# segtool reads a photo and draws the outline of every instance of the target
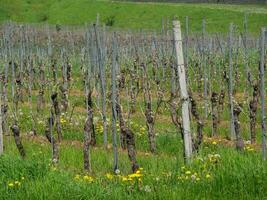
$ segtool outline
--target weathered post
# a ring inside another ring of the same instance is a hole
[[[3,135],[2,120],[2,80],[3,76],[1,74],[0,81],[0,157],[3,153]]]
[[[34,115],[33,112],[33,100],[32,96],[33,76],[33,59],[31,55],[30,56],[30,61],[28,62],[29,74],[28,92],[29,93],[28,98],[28,100],[30,108],[30,115],[32,119],[32,131],[33,135],[36,135],[36,125],[35,120],[36,120]]]
[[[262,154],[263,160],[266,160],[266,127],[265,104],[265,88],[264,77],[265,57],[265,39],[266,29],[264,28],[262,28],[261,39],[261,44],[260,67],[260,86],[261,90],[260,94],[261,96],[261,109],[262,127]]]
[[[243,23],[244,29],[243,38],[244,54],[244,59],[246,74],[246,89],[248,89],[249,84],[251,81],[251,74],[249,66],[249,59],[248,55],[247,42],[247,13],[245,13],[244,18],[244,25]]]
[[[234,122],[233,99],[233,92],[232,75],[233,68],[232,61],[232,41],[233,27],[233,23],[230,24],[229,35],[229,68],[229,73],[228,94],[229,98],[230,112],[230,125],[231,139],[233,140],[235,137]]]
[[[112,137],[113,145],[114,157],[114,161],[113,166],[115,174],[116,173],[118,169],[118,158],[117,139],[117,134],[116,129],[117,131],[116,124],[117,119],[116,102],[117,91],[116,86],[116,81],[117,55],[117,48],[115,38],[115,32],[113,36],[112,53]]]
[[[208,110],[207,93],[207,65],[206,61],[207,63],[206,57],[207,53],[206,55],[206,43],[205,45],[206,37],[205,38],[206,30],[206,23],[204,19],[203,18],[202,25],[202,49],[201,49],[203,69],[204,77],[204,99],[205,115],[205,119],[209,118],[208,117]]]
[[[186,28],[185,31],[186,29],[185,33],[186,31],[185,36],[185,65],[187,69],[188,67],[188,62],[189,58],[188,51],[189,45],[188,47],[189,43],[188,45],[189,39],[188,40],[189,28],[189,19],[187,15],[185,19]]]
[[[106,110],[106,87],[105,72],[103,58],[103,53],[101,52],[101,48],[99,32],[98,31],[97,26],[94,26],[95,35],[96,39],[96,45],[98,57],[98,62],[100,81],[102,101],[102,112],[103,128],[104,144],[106,148],[108,143],[107,138],[107,127]]]
[[[184,140],[185,156],[186,162],[188,162],[192,154],[192,141],[190,128],[189,107],[189,99],[186,82],[186,75],[185,71],[183,53],[182,42],[181,31],[180,22],[176,20],[173,21],[174,42],[176,53],[179,81],[180,90],[182,103],[182,121],[184,136]]]
[[[91,163],[90,146],[92,143],[92,137],[94,129],[93,118],[92,98],[91,93],[92,95],[92,90],[87,88],[91,88],[89,81],[88,69],[86,67],[85,78],[85,89],[86,105],[87,117],[84,126],[84,140],[83,147],[84,165],[84,169],[90,172],[91,172]]]

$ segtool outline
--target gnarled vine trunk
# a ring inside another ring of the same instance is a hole
[[[252,144],[256,142],[256,118],[258,105],[259,97],[259,82],[255,80],[253,83],[253,96],[250,102],[249,103],[249,108],[250,126],[250,130],[251,142]]]
[[[21,141],[20,134],[20,130],[18,126],[19,125],[14,124],[11,126],[11,130],[12,130],[15,141],[15,143],[20,154],[23,159],[25,158],[26,154],[23,146]]]
[[[62,131],[60,117],[61,113],[60,115],[60,110],[58,100],[57,98],[58,94],[57,92],[54,92],[51,96],[52,101],[55,115],[56,128],[58,136],[58,141],[61,142],[62,140]]]
[[[58,163],[59,159],[59,150],[58,146],[57,141],[53,135],[52,132],[53,127],[54,123],[54,116],[52,112],[52,110],[50,116],[47,120],[47,122],[45,130],[45,135],[49,142],[51,143],[52,147],[52,161],[54,164]]]
[[[218,98],[218,94],[216,92],[212,92],[211,98],[212,114],[212,136],[216,136],[218,134],[217,130],[218,126],[218,103],[219,99]]]
[[[126,143],[128,154],[129,159],[131,163],[132,168],[132,172],[136,172],[134,171],[138,170],[139,166],[136,159],[135,141],[134,133],[130,130],[125,121],[123,116],[121,107],[119,103],[119,94],[118,96],[118,101],[116,105],[116,109],[118,114],[120,129],[121,133],[124,137],[126,141]]]
[[[244,147],[244,143],[240,132],[240,127],[239,114],[241,113],[241,109],[240,105],[237,104],[235,105],[234,106],[233,112],[234,116],[234,124],[236,139],[236,149],[239,151],[243,151]]]

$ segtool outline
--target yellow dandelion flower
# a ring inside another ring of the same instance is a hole
[[[190,172],[189,170],[185,172],[186,175],[190,175],[191,174],[191,170]]]
[[[9,188],[10,187],[14,187],[14,184],[12,183],[8,183]]]
[[[90,176],[86,175],[83,177],[84,181],[91,182],[93,181],[93,178]]]
[[[65,118],[64,120],[64,117],[60,117],[60,122],[63,124],[67,122]]]
[[[217,145],[217,142],[215,141],[212,142],[213,145]]]
[[[140,131],[143,132],[146,130],[143,126],[141,129],[140,127]]]
[[[129,178],[128,176],[127,181],[133,181],[133,180],[130,176]]]
[[[131,174],[127,177],[132,178],[138,178],[142,177],[142,174],[136,173],[132,173],[134,174]]]
[[[211,176],[210,174],[206,174],[206,178],[208,179],[212,177]]]
[[[113,179],[113,175],[109,173],[108,173],[105,175],[107,179],[112,180]]]
[[[16,184],[14,185],[20,186],[22,184],[18,181],[13,182]]]
[[[74,180],[79,180],[80,179],[80,175],[78,173],[76,176],[75,174]]]

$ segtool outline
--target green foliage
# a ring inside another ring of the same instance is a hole
[[[111,16],[109,16],[105,18],[105,25],[108,26],[113,26],[115,23],[115,16],[113,15]]]
[[[52,24],[82,24],[95,22],[98,12],[100,16],[100,22],[109,26],[128,29],[161,29],[162,19],[170,18],[177,16],[183,23],[185,20],[185,16],[189,16],[190,30],[194,32],[201,31],[201,20],[205,17],[207,25],[207,31],[212,32],[227,32],[229,28],[229,24],[232,22],[238,26],[242,31],[244,14],[246,11],[248,14],[249,31],[255,34],[259,32],[260,28],[266,25],[267,19],[267,15],[266,6],[260,5],[238,5],[196,4],[138,3],[83,0],[70,1],[72,0],[57,1],[51,0],[44,1],[28,0],[0,0],[0,21],[9,19],[20,22],[48,22]]]

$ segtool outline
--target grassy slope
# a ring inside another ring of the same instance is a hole
[[[142,28],[151,29],[159,29],[161,26],[162,17],[169,17],[178,16],[183,22],[185,16],[190,16],[190,27],[192,31],[200,31],[202,18],[206,18],[207,22],[207,30],[211,32],[226,32],[228,29],[230,21],[242,28],[242,23],[244,12],[249,12],[249,30],[252,32],[257,33],[259,29],[267,23],[267,8],[263,5],[226,5],[204,4],[174,4],[152,3],[138,3],[116,2],[104,1],[82,0],[70,1],[72,0],[59,0],[55,1],[49,0],[45,1],[29,0],[0,0],[0,20],[10,19],[21,22],[37,22],[48,21],[49,23],[72,24],[82,24],[94,21],[98,12],[101,20],[104,23],[108,17],[114,16],[115,20],[114,27],[136,29]]]

